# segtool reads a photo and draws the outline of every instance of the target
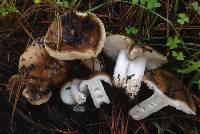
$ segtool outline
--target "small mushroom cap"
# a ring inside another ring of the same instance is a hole
[[[44,43],[45,41],[45,47],[49,54],[53,57],[62,60],[86,59],[88,59],[92,57],[97,57],[97,56],[101,51],[104,45],[104,44],[106,37],[104,26],[102,22],[95,14],[91,13],[87,13],[71,11],[69,11],[54,21],[53,22],[49,28],[45,36]]]
[[[148,46],[138,46],[140,45],[135,46],[131,45],[128,50],[128,56],[130,59],[134,59],[139,56],[146,57],[147,59],[147,64],[146,62],[147,69],[152,70],[150,69],[155,69],[163,64],[167,63],[168,62],[167,58],[162,55],[162,54],[158,52],[154,49]]]
[[[40,92],[36,90],[31,90],[27,88],[26,88],[22,91],[22,95],[33,105],[40,105],[48,102],[50,99],[52,95],[52,92]]]
[[[146,73],[143,79],[146,80],[152,81],[152,82],[156,83],[158,87],[164,94],[173,99],[178,100],[185,103],[186,104],[191,108],[194,113],[196,113],[196,107],[192,98],[192,97],[188,91],[188,90],[183,83],[178,80],[175,75],[171,74],[171,73],[164,70],[157,69],[150,72]],[[180,110],[184,111],[185,110],[180,108]]]
[[[26,50],[20,57],[19,65],[19,69],[20,75],[24,75],[28,78],[34,79],[39,82],[36,83],[42,87],[39,89],[46,90],[50,84],[54,84],[55,85],[59,83],[65,79],[63,78],[66,78],[68,74],[68,70],[69,64],[66,62],[60,61],[55,59],[51,57],[50,56],[45,49],[43,42],[36,40],[34,40]]]
[[[103,50],[106,55],[110,57],[114,60],[116,60],[118,55],[119,51],[123,49],[127,49],[130,45],[134,45],[135,43],[132,39],[126,36],[117,34],[113,34],[115,35],[111,35],[107,37],[106,36],[105,44]]]

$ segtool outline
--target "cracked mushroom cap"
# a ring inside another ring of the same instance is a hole
[[[163,64],[167,63],[168,61],[168,59],[160,53],[158,52],[154,49],[148,46],[131,45],[128,49],[128,57],[131,59],[135,59],[137,57],[145,57],[147,60],[147,64],[146,62],[147,69],[152,70],[150,69],[155,69]]]
[[[171,106],[188,114],[193,114],[194,116],[196,112],[196,108],[193,100],[191,96],[187,91],[188,91],[184,85],[172,74],[166,71],[162,70],[154,70],[154,71],[146,73],[144,77],[144,83],[146,83],[148,88],[154,90],[154,94],[149,98],[143,101],[137,105],[132,108],[129,112],[133,119],[138,120],[144,119],[145,118],[153,113],[154,113],[166,106]]]
[[[104,45],[105,40],[106,36],[104,26],[101,20],[92,13],[70,11],[69,11],[54,21],[53,22],[49,28],[45,36],[44,43],[45,41],[45,47],[49,54],[53,57],[57,59],[64,60],[85,59],[88,59],[92,57],[97,57],[97,56],[101,51]]]
[[[128,47],[135,44],[135,43],[132,39],[126,36],[118,34],[113,34],[115,35],[111,35],[107,37],[106,36],[105,44],[103,50],[105,54],[114,60],[116,60],[120,50],[130,48]]]
[[[45,90],[47,89],[49,85],[53,84],[55,85],[59,83],[65,79],[63,78],[66,78],[68,74],[68,64],[62,61],[57,60],[51,57],[50,56],[45,49],[43,42],[39,40],[35,40],[30,44],[26,50],[20,57],[19,65],[19,69],[20,75],[25,76],[32,79],[35,79],[41,87],[40,90]]]

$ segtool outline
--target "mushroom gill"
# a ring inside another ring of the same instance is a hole
[[[143,101],[137,105],[132,108],[129,112],[132,118],[136,120],[140,120],[145,118],[155,112],[156,112],[166,106],[171,106],[188,114],[193,114],[194,116],[196,112],[196,108],[193,100],[187,89],[182,82],[181,82],[172,74],[166,71],[162,70],[153,70],[153,71],[146,73],[143,80],[145,84],[146,83],[148,88],[154,91],[153,95],[149,98]]]

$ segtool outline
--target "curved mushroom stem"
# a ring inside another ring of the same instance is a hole
[[[123,87],[125,87],[128,94],[131,99],[133,99],[135,95],[136,95],[140,88],[142,80],[144,75],[145,67],[147,60],[145,57],[137,57],[136,59],[132,60],[130,60],[128,67],[126,79],[123,83]]]
[[[104,81],[110,84],[111,84],[111,81],[109,77],[104,75],[100,75],[88,80],[83,80],[80,84],[80,91],[89,90],[90,93],[93,100],[93,102],[96,108],[100,108],[101,104],[104,103],[109,104],[110,102],[110,101],[104,89],[103,85],[101,81]]]
[[[117,58],[116,63],[114,70],[114,74],[113,75],[114,79],[113,84],[118,87],[121,87],[126,78],[127,71],[128,67],[130,61],[127,56],[126,51],[127,50],[124,49],[120,50],[120,51]]]
[[[85,94],[81,93],[79,90],[79,85],[72,85],[71,88],[71,93],[77,104],[80,104],[78,105],[85,103],[86,102],[86,98]]]
[[[143,81],[146,83],[149,88],[154,90],[154,94],[149,98],[135,106],[129,111],[129,115],[134,119],[136,120],[140,120],[145,118],[153,113],[154,113],[166,106],[169,106],[167,105],[174,107],[179,110],[181,110],[187,113],[188,114],[195,114],[185,103],[177,100],[174,100],[163,94],[160,90],[153,82],[147,80]]]
[[[78,105],[82,104],[86,102],[86,98],[85,94],[79,91],[79,85],[81,81],[82,80],[76,79],[71,82],[69,82],[64,86],[63,86],[60,92],[61,98],[64,103],[70,105],[78,104]]]

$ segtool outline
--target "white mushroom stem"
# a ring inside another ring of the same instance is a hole
[[[147,80],[143,81],[146,83],[149,88],[154,90],[154,94],[149,98],[140,103],[132,108],[129,112],[129,114],[132,118],[136,120],[140,120],[145,118],[153,113],[154,113],[166,106],[171,106],[188,114],[192,114],[195,115],[195,113],[191,110],[187,104],[181,101],[172,99],[167,96],[161,92],[159,88],[152,82]]]
[[[110,101],[104,89],[103,85],[101,81],[104,81],[110,84],[111,86],[111,81],[109,77],[104,75],[99,75],[95,77],[94,77],[91,79],[87,80],[83,80],[80,84],[80,91],[82,91],[82,92],[86,90],[89,90],[90,93],[94,104],[96,108],[100,108],[101,104],[104,103],[109,104],[110,102]]]
[[[79,91],[79,85],[72,85],[71,88],[71,93],[77,104],[80,104],[78,105],[85,103],[86,101],[86,96],[82,93]]]
[[[60,92],[60,95],[62,102],[68,105],[75,105],[76,103],[75,99],[72,97],[71,90],[70,89],[62,88]]]
[[[134,98],[134,97],[137,93],[140,88],[142,79],[144,74],[146,64],[147,60],[145,57],[138,57],[133,60],[130,60],[128,57],[125,49],[121,49],[123,50],[120,50],[116,63],[113,76],[114,78],[114,85],[118,87],[122,87],[126,89],[127,92],[130,97],[130,98]]]
[[[63,86],[60,92],[61,98],[64,103],[70,105],[78,104],[78,105],[82,104],[86,102],[86,97],[84,93],[80,92],[79,87],[80,81],[82,80],[76,79],[71,82],[69,82]]]
[[[114,75],[113,73],[114,80],[113,82],[115,86],[120,87],[121,87],[126,78],[127,74],[127,72],[128,66],[130,61],[127,56],[126,51],[127,50],[123,49],[122,50],[121,49],[117,58],[116,63],[114,70]]]
[[[136,59],[132,60],[129,61],[129,63],[127,73],[126,79],[123,84],[123,87],[126,88],[126,92],[127,91],[130,98],[133,99],[135,95],[136,95],[140,88],[141,84],[144,74],[146,64],[147,60],[145,57],[137,57]]]

